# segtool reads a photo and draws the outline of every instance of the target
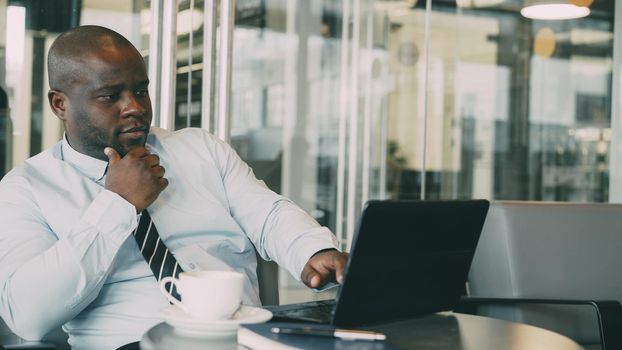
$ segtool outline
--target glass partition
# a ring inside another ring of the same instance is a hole
[[[359,211],[363,197],[370,198],[384,192],[384,186],[380,186],[382,138],[386,130],[382,121],[388,59],[383,23],[374,17],[373,1],[321,1],[309,2],[287,1],[238,1],[238,14],[240,6],[250,13],[261,14],[262,20],[250,22],[240,18],[236,19],[233,55],[231,121],[231,143],[252,167],[258,177],[264,179],[271,188],[291,198],[309,212],[321,223],[332,229],[347,241],[347,224],[343,220],[350,210]]]
[[[234,15],[229,124],[231,143],[273,189],[291,197],[339,235],[348,246],[362,203],[371,198],[471,198],[579,201],[608,201],[610,156],[614,20],[615,9],[613,0],[583,1],[591,13],[582,19],[536,20],[521,16],[522,1],[331,0],[308,2],[286,0],[237,0]],[[3,11],[1,83],[8,96],[10,118],[5,117],[2,130],[5,171],[60,139],[62,128],[47,106],[44,56],[57,33],[78,23],[107,25],[127,36],[148,58],[153,35],[158,45],[169,35],[173,35],[173,73],[153,71],[154,77],[170,82],[175,96],[156,96],[154,104],[173,99],[171,128],[207,127],[204,98],[206,5],[202,0],[186,0],[175,3],[171,15],[153,16],[153,5],[162,6],[166,2],[134,1],[103,1],[28,2],[13,0],[0,2]],[[174,16],[172,34],[157,29]],[[220,67],[220,56],[215,54],[212,66]],[[218,74],[209,74],[211,82],[221,78]],[[165,108],[156,117],[169,116]]]
[[[63,134],[62,125],[49,108],[47,98],[48,87],[46,61],[49,47],[58,34],[78,24],[95,24],[109,27],[123,34],[146,56],[148,55],[150,24],[149,18],[145,15],[149,8],[147,0],[124,1],[120,0],[99,1],[95,0],[74,1],[70,0],[48,1],[28,1],[10,0],[0,2],[2,20],[0,30],[0,48],[1,52],[0,87],[6,90],[8,101],[8,108],[0,108],[0,126],[1,153],[6,164],[5,171],[54,144],[60,140]]]
[[[382,66],[388,59],[382,36],[375,38],[373,13],[370,1],[269,1],[237,1],[239,15],[241,7],[251,13],[260,14],[261,20],[250,21],[240,18],[236,19],[233,53],[231,123],[231,143],[259,177],[272,189],[289,197],[314,216],[319,223],[330,228],[342,239],[345,248],[349,241],[347,215],[350,210],[352,218],[361,205],[362,187],[375,187],[378,193],[385,189],[377,184],[381,166],[378,154],[383,148],[379,141],[383,129],[380,121],[382,96],[377,93],[385,83],[381,80],[379,86],[372,86],[371,62],[376,60],[377,76],[382,74]],[[291,287],[293,283],[287,276],[281,274],[282,284]]]
[[[425,31],[425,1],[420,1],[408,10],[391,11],[391,35],[392,69],[399,84],[390,94],[390,139],[402,165],[397,198],[421,198],[422,174],[425,174],[425,198],[472,198],[603,202],[608,200],[611,125],[614,1],[582,1],[591,13],[586,17],[574,19],[546,20],[529,19],[521,15],[522,1],[466,1],[434,0],[431,4],[429,53],[425,51],[422,35]]]

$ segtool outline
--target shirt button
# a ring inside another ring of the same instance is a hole
[[[196,267],[197,266],[193,263],[190,263],[189,266],[191,270],[194,270]]]

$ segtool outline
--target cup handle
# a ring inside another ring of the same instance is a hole
[[[173,304],[179,307],[185,312],[187,313],[188,311],[181,301],[176,298],[170,294],[166,287],[166,284],[169,283],[172,285],[176,285],[176,284],[179,280],[175,278],[170,276],[166,276],[160,280],[160,290],[167,300]]]

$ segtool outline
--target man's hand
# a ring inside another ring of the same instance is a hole
[[[131,149],[122,159],[117,151],[110,147],[106,147],[104,151],[109,160],[106,178],[105,188],[118,194],[136,207],[138,213],[148,207],[168,185],[168,180],[164,177],[165,169],[160,164],[160,158],[156,155],[150,154],[145,147],[139,147]]]
[[[329,282],[335,282],[342,283],[343,279],[343,272],[348,258],[348,254],[332,249],[317,253],[311,257],[304,267],[301,276],[302,281],[310,288],[318,288]]]

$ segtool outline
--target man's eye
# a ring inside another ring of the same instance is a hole
[[[148,89],[140,89],[136,91],[136,95],[139,96],[147,96],[148,94]]]
[[[114,100],[115,99],[115,95],[111,94],[109,95],[103,95],[98,97],[99,100],[103,102],[110,102]]]

